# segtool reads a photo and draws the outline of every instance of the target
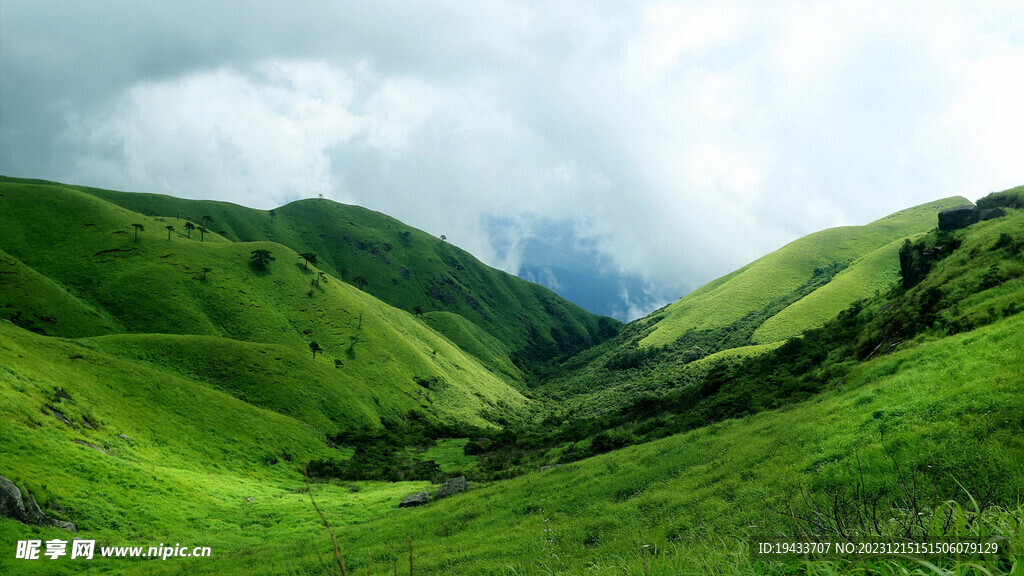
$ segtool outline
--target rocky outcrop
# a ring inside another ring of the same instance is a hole
[[[428,503],[430,498],[427,492],[423,491],[410,494],[405,497],[398,506],[399,508],[408,507],[420,506]]]
[[[991,208],[989,209],[981,209],[979,213],[979,219],[983,221],[989,220],[1005,216],[1005,212],[1000,208]]]
[[[439,489],[436,496],[438,499],[442,498],[467,491],[468,487],[468,482],[465,476],[461,476],[446,480]]]
[[[979,221],[979,212],[976,206],[969,204],[943,210],[938,215],[939,230],[950,231],[963,228]]]
[[[32,495],[26,490],[26,498],[22,497],[21,491],[15,484],[5,477],[0,476],[0,515],[28,524],[43,526],[53,526],[73,532],[78,532],[75,524],[47,516],[41,509]]]

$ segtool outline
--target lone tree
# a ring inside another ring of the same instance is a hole
[[[309,349],[310,347],[314,360],[317,354],[324,351],[318,343],[314,341],[309,344]]]
[[[171,239],[171,234],[174,230],[174,226],[172,225],[168,225],[164,227],[166,228],[168,232],[168,241],[172,240]]]
[[[307,269],[309,264],[317,265],[317,258],[316,254],[309,252],[299,254],[300,258],[304,260],[304,268]]]
[[[361,276],[358,276],[353,279],[353,283],[362,290],[365,288],[368,283],[366,279]]]
[[[447,240],[446,236],[442,234],[441,236],[440,234],[440,240],[443,242]]]
[[[134,241],[137,242],[138,238],[138,234],[140,231],[144,231],[144,226],[141,224],[135,223],[131,225],[133,226],[135,235],[134,236]]]
[[[187,232],[189,240],[191,237],[191,231],[196,229],[196,227],[193,223],[189,222],[186,222],[184,226]]]
[[[201,269],[202,271],[202,280],[205,281],[206,279],[206,275],[207,273],[212,271],[212,268],[207,268],[205,267]]]
[[[257,268],[266,269],[270,262],[275,259],[269,250],[262,249],[252,250],[250,260],[252,260]]]
[[[198,229],[201,235],[201,242],[203,242],[205,238],[205,233],[209,233],[209,230],[204,227],[199,226]]]
[[[316,280],[316,286],[319,287],[321,283],[321,282],[326,283],[326,275],[323,271],[319,271]]]
[[[213,221],[213,220],[210,216],[206,215],[202,216],[202,218],[204,222],[204,225],[208,228]]]
[[[276,212],[273,208],[269,211],[269,215],[272,223],[273,224],[276,217]]]

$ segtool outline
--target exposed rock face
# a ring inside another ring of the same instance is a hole
[[[939,229],[945,231],[951,231],[968,226],[979,221],[979,212],[976,206],[969,204],[943,210],[938,214]]]
[[[424,491],[407,495],[398,506],[399,508],[406,507],[410,507],[423,505],[429,502],[429,494]]]
[[[984,209],[980,210],[979,217],[981,221],[989,220],[1005,216],[1005,212],[1000,208],[992,208],[990,209]]]
[[[462,476],[446,480],[437,492],[436,498],[440,499],[441,498],[464,492],[468,489],[468,480],[463,476]]]
[[[19,488],[7,478],[0,476],[0,514],[4,517],[11,518],[26,523],[27,517],[21,492]]]
[[[26,491],[27,498],[23,498],[20,489],[7,478],[0,476],[0,515],[17,520],[24,523],[42,526],[55,526],[73,532],[78,532],[75,524],[49,517],[41,509],[31,494]]]

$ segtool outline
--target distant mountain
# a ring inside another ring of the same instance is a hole
[[[543,285],[567,299],[596,314],[612,317],[623,322],[627,322],[657,306],[647,294],[643,281],[638,278],[619,274],[605,273],[582,266],[578,269],[573,270],[557,266],[539,265],[521,267],[517,276],[523,279]]]

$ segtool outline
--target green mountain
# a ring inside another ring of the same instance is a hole
[[[1024,315],[1024,205],[1019,190],[988,196],[978,205],[1003,209],[1006,215],[947,233],[933,230],[938,209],[961,200],[936,202],[845,233],[821,233],[793,243],[655,314],[627,325],[618,336],[545,364],[538,359],[570,349],[556,343],[533,349],[522,332],[490,330],[484,320],[439,306],[415,313],[372,294],[369,262],[399,247],[335,268],[325,248],[313,266],[298,257],[310,247],[255,235],[261,227],[284,226],[283,206],[272,223],[245,218],[247,209],[225,205],[201,240],[161,207],[148,214],[75,187],[9,179],[0,185],[0,474],[34,497],[48,516],[77,524],[79,537],[97,541],[95,559],[15,559],[18,540],[71,540],[69,532],[0,516],[0,570],[4,574],[733,574],[1012,574],[1024,565],[1024,420]],[[980,556],[769,558],[752,553],[758,542],[995,542],[998,551]],[[210,546],[209,558],[101,558],[104,547]],[[465,473],[470,490],[415,508],[397,508],[403,497]],[[458,250],[424,235],[416,253],[434,259],[450,253],[469,270]],[[358,238],[385,237],[394,221],[381,217],[382,229],[368,225]],[[540,305],[530,323],[569,321]],[[299,203],[308,218],[336,207],[315,201]],[[251,258],[259,249],[274,256],[264,267]],[[532,401],[515,390],[529,381]]]
[[[684,336],[687,332],[724,327],[755,316],[763,316],[753,341],[760,343],[781,340],[822,324],[856,300],[870,295],[880,287],[884,287],[898,269],[898,262],[886,257],[904,238],[935,228],[937,213],[943,209],[970,203],[962,197],[952,197],[901,211],[866,225],[832,228],[803,237],[723,277],[711,282],[669,306],[656,316],[658,324],[640,340],[644,346],[666,345]],[[877,284],[858,282],[855,277],[881,272],[890,274]],[[818,290],[829,292],[790,310],[783,305],[793,306]],[[855,278],[833,278],[844,270]],[[777,314],[782,316],[769,323]]]
[[[233,242],[213,233],[189,239],[183,230],[168,231],[169,221],[132,212],[76,190],[56,185],[0,183],[0,241],[6,273],[1,277],[4,316],[19,325],[44,335],[76,337],[96,336],[89,345],[166,370],[177,371],[260,406],[292,416],[303,416],[325,434],[352,428],[379,427],[382,417],[393,420],[419,410],[438,422],[483,424],[486,411],[509,410],[526,402],[504,375],[485,365],[414,316],[304,264],[288,247],[270,242]],[[276,260],[264,269],[253,265],[252,252],[267,249]],[[236,373],[239,365],[248,366],[246,375]],[[314,359],[313,342],[323,351]],[[135,225],[143,226],[137,239]]]
[[[515,363],[519,368],[529,368],[542,361],[596,344],[614,335],[622,324],[612,319],[596,316],[569,302],[548,289],[487,266],[464,250],[377,212],[326,200],[300,200],[268,212],[222,202],[182,199],[162,195],[120,192],[84,187],[58,185],[95,196],[131,211],[154,217],[160,217],[183,233],[186,221],[216,232],[216,236],[235,242],[267,241],[282,244],[299,253],[314,253],[320,269],[396,307],[412,313],[449,312],[465,318],[504,344],[510,351],[499,364]],[[464,330],[447,322],[433,322],[435,330],[455,329],[449,337],[462,337]],[[53,183],[7,178],[0,181],[29,185]]]

